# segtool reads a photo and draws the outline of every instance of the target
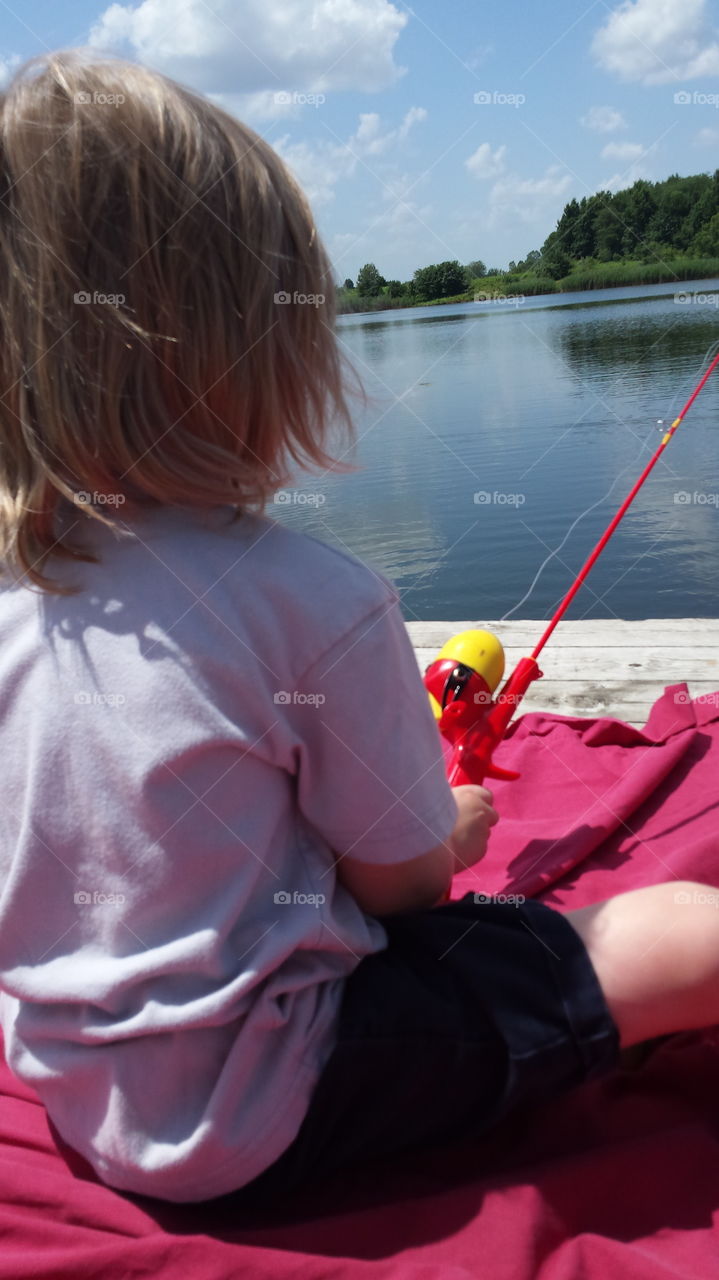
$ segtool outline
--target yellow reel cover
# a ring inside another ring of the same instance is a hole
[[[503,677],[505,666],[505,658],[502,644],[495,635],[483,630],[473,629],[458,633],[449,639],[437,655],[435,661],[449,659],[467,666],[483,677],[493,694]],[[428,693],[431,707],[436,719],[441,717],[442,709],[432,694]]]

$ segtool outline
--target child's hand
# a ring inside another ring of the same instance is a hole
[[[450,839],[455,858],[454,876],[482,859],[486,852],[491,828],[498,820],[498,815],[492,806],[492,793],[484,787],[476,785],[462,785],[454,788],[453,792],[458,808],[458,819]]]

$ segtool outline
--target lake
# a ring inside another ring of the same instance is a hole
[[[406,620],[548,618],[698,380],[711,345],[719,341],[719,281],[693,281],[683,285],[656,285],[499,302],[470,303],[340,317],[337,330],[342,347],[361,377],[371,403],[355,414],[359,441],[353,460],[360,469],[349,475],[302,476],[268,512],[289,525],[353,553],[389,577],[398,587]],[[570,608],[570,618],[718,616],[719,610],[719,370],[704,389]],[[540,565],[585,511],[556,557],[551,559],[525,600]]]

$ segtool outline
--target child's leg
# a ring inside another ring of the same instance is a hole
[[[565,918],[582,937],[595,970],[624,1048],[669,1033],[712,1025],[719,1022],[719,889],[693,882],[677,881],[628,892],[600,903],[565,913]]]

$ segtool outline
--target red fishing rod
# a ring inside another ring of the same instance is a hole
[[[503,671],[502,651],[498,641],[487,632],[467,632],[449,642],[425,672],[424,683],[430,694],[441,734],[452,748],[447,770],[450,785],[480,784],[487,778],[515,779],[519,774],[494,766],[492,757],[529,685],[543,675],[536,660],[691,407],[719,362],[717,353],[680,412],[666,432],[655,452],[594,548],[563,598],[530,656],[522,658],[496,697],[491,697]]]

